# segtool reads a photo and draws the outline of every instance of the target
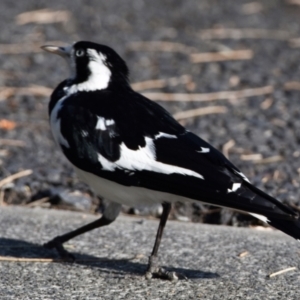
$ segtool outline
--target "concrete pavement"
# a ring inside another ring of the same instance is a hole
[[[52,262],[48,258],[57,258],[55,251],[43,249],[40,245],[58,234],[63,233],[95,219],[93,215],[65,211],[49,210],[9,206],[0,208],[0,284],[0,299],[209,299],[213,300],[222,299],[300,299],[299,282],[300,277],[299,266],[300,244],[278,231],[271,231],[206,225],[173,221],[168,222],[159,253],[162,264],[170,270],[174,270],[186,276],[186,280],[171,282],[155,279],[147,280],[142,276],[146,269],[147,259],[153,245],[158,221],[146,219],[122,216],[109,226],[84,235],[71,241],[67,245],[68,250],[75,254],[78,263]],[[291,267],[297,267],[294,270],[271,278],[267,275]]]

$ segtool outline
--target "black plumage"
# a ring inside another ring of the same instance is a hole
[[[62,82],[53,92],[49,106],[50,123],[55,138],[68,160],[73,164],[79,175],[100,195],[111,201],[114,212],[104,213],[105,222],[97,223],[94,227],[81,229],[74,234],[58,237],[47,244],[47,246],[59,248],[62,254],[66,254],[62,249],[61,244],[72,237],[91,229],[105,225],[116,218],[121,204],[150,204],[154,201],[163,203],[164,211],[154,249],[150,258],[148,273],[155,273],[154,262],[162,232],[170,207],[170,202],[192,200],[231,208],[253,214],[260,219],[300,240],[300,224],[297,214],[290,208],[253,186],[243,174],[221,153],[209,144],[180,125],[164,108],[132,90],[128,80],[128,69],[125,63],[115,51],[108,47],[89,42],[78,42],[71,47],[63,48],[44,46],[45,50],[59,54],[72,61],[74,75],[71,78]],[[105,187],[111,185],[111,189]]]

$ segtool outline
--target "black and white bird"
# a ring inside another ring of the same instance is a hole
[[[68,60],[71,67],[71,77],[59,84],[52,94],[49,106],[50,125],[55,140],[81,179],[85,182],[100,196],[110,201],[101,218],[72,232],[56,237],[44,246],[56,249],[64,256],[68,254],[63,247],[63,243],[78,235],[113,222],[117,217],[123,204],[130,206],[162,203],[163,211],[146,275],[150,278],[153,274],[170,278],[175,277],[157,266],[157,253],[164,228],[173,202],[196,201],[246,212],[295,238],[300,240],[300,223],[297,213],[277,200],[252,185],[244,174],[211,145],[183,127],[161,106],[131,89],[128,77],[129,72],[125,62],[114,50],[107,46],[85,41],[81,41],[67,47],[43,46],[44,50],[62,56]]]

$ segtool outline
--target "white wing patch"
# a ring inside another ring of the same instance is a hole
[[[241,172],[237,171],[238,170],[233,169],[234,173],[238,174],[239,175],[246,181],[250,183],[249,179]]]
[[[168,133],[158,132],[160,133],[156,135],[155,138],[156,139],[163,138],[161,137],[170,138],[177,138],[177,136],[176,135],[166,134]]]
[[[210,151],[210,149],[209,148],[201,147],[201,150],[197,151],[199,153],[209,153]]]
[[[123,142],[120,146],[121,155],[118,161],[112,162],[108,160],[100,154],[98,154],[98,159],[102,166],[104,170],[113,171],[118,168],[133,171],[140,171],[144,170],[151,171],[158,173],[169,174],[174,174],[174,173],[196,177],[204,180],[204,177],[198,173],[188,169],[176,166],[165,164],[161,162],[156,161],[155,147],[152,139],[148,137],[145,138],[146,143],[146,147],[141,147],[137,150],[132,150],[127,148]]]
[[[227,189],[227,193],[235,192],[236,191],[241,187],[241,183],[233,183],[232,189],[227,188],[229,189]]]
[[[106,119],[103,117],[99,117],[98,115],[98,120],[96,125],[96,129],[104,131],[107,129],[107,126],[110,126],[116,123],[114,121],[113,119]]]
[[[108,87],[111,77],[111,73],[110,69],[106,66],[105,62],[107,58],[104,54],[100,53],[93,49],[88,49],[87,52],[89,56],[90,61],[88,65],[88,69],[89,69],[91,73],[87,80],[84,82],[70,86],[66,91],[69,95],[76,93],[79,91],[86,91],[86,92],[105,89]]]
[[[262,215],[253,213],[249,213],[249,214],[262,221],[266,223],[269,223],[270,221],[268,218]]]
[[[64,97],[58,101],[51,113],[50,118],[50,124],[52,133],[55,140],[58,145],[60,146],[62,145],[68,148],[70,148],[70,146],[68,142],[62,134],[61,131],[61,120],[62,119],[58,118],[58,114],[62,106],[62,102],[65,100],[67,96]]]

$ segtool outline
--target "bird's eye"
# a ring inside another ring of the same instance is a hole
[[[81,57],[84,56],[85,53],[83,49],[79,49],[78,51],[77,49],[75,53],[77,57]]]

